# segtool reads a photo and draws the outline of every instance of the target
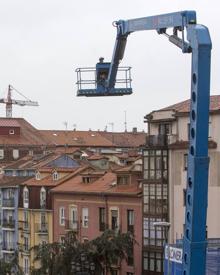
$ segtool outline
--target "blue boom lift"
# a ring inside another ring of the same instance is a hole
[[[209,163],[208,152],[208,133],[209,111],[210,81],[211,41],[207,27],[196,23],[196,11],[184,11],[180,12],[127,20],[120,20],[114,23],[117,28],[117,35],[111,63],[104,63],[102,58],[97,64],[95,71],[95,78],[92,82],[82,80],[81,74],[92,68],[77,69],[78,96],[97,96],[124,95],[132,93],[130,73],[130,68],[120,68],[119,64],[123,57],[128,35],[133,32],[145,30],[156,30],[158,34],[163,34],[167,36],[170,41],[181,49],[183,53],[192,53],[191,84],[190,130],[188,162],[187,187],[185,221],[185,227],[183,243],[183,275],[205,275],[206,251],[206,224],[207,208],[208,186],[208,167]],[[117,74],[120,70],[125,71],[125,79],[116,79]],[[91,84],[95,86],[85,89],[81,87],[84,84]],[[173,30],[171,36],[166,32],[169,27]],[[126,86],[120,89],[115,86],[122,83]],[[185,39],[184,31],[187,35]]]

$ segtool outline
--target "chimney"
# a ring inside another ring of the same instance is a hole
[[[137,127],[133,127],[132,132],[134,134],[138,133],[137,132]]]

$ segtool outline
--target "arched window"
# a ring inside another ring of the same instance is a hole
[[[46,189],[43,187],[41,187],[40,196],[40,206],[44,208],[46,207]]]
[[[23,190],[23,204],[24,208],[28,208],[29,206],[29,191],[27,187],[25,186]]]

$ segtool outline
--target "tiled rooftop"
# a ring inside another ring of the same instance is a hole
[[[141,192],[141,191],[136,184],[128,185],[116,185],[117,175],[111,172],[109,172],[94,182],[90,183],[83,183],[82,180],[82,176],[78,175],[71,179],[67,181],[66,181],[52,189],[51,192],[56,193],[74,193],[95,194],[101,194],[99,193],[113,195],[118,194],[123,195],[136,195]]]
[[[187,100],[180,102],[162,109],[160,110],[168,110],[173,109],[178,112],[189,112],[190,108],[190,100]],[[214,95],[210,96],[210,111],[213,111],[220,110],[220,95]]]

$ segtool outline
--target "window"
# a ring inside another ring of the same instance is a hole
[[[145,153],[148,151],[144,151],[144,179],[149,180],[154,180],[167,179],[168,161],[168,157],[167,150],[149,150],[148,154]]]
[[[19,150],[17,149],[13,149],[13,157],[14,159],[18,159],[19,157]]]
[[[41,178],[40,172],[38,172],[40,171],[36,172],[35,177],[36,180],[40,180]]]
[[[40,223],[41,221],[40,226],[41,231],[43,231],[43,232],[47,231],[46,217],[46,213],[45,212],[41,212],[40,217]]]
[[[29,191],[27,187],[25,186],[23,190],[23,206],[24,208],[28,208],[29,206]]]
[[[29,150],[29,156],[33,156],[34,154],[33,150]]]
[[[46,191],[44,187],[41,187],[40,196],[40,204],[41,208],[45,208],[46,206]]]
[[[117,183],[120,185],[125,185],[129,183],[129,176],[118,176],[117,179]]]
[[[9,132],[10,135],[14,135],[15,131],[14,133],[14,129],[10,129]]]
[[[105,231],[106,227],[106,212],[105,208],[99,208],[99,231]]]
[[[26,210],[25,209],[23,213],[24,217],[23,215],[24,219],[24,229],[28,229],[28,211]]]
[[[127,261],[128,266],[133,266],[134,264],[134,259],[133,255],[134,257],[133,252],[133,246],[129,251]]]
[[[53,174],[53,179],[54,181],[59,179],[59,176],[57,172],[55,171]]]
[[[25,252],[29,251],[29,240],[27,236],[24,236],[24,251],[27,251]]]
[[[188,154],[184,154],[184,170],[186,171],[188,167]]]
[[[70,210],[70,224],[69,222],[70,229],[75,230],[79,229],[78,228],[78,213],[77,208],[76,206],[72,206]]]
[[[128,232],[134,233],[134,210],[127,210],[127,231],[130,231]]]
[[[88,228],[88,208],[82,208],[82,225],[84,228]]]
[[[4,159],[4,149],[0,149],[0,159]]]
[[[91,182],[91,178],[86,176],[83,176],[82,181],[83,179],[83,183],[90,183]]]
[[[59,221],[60,225],[64,226],[65,224],[65,208],[64,207],[60,207],[59,210]]]
[[[29,259],[28,258],[24,258],[24,275],[28,275],[29,273]]]
[[[186,206],[186,189],[184,187],[183,192],[183,206]]]
[[[111,229],[114,230],[118,230],[119,228],[119,223],[118,210],[111,209],[111,217],[110,215],[111,219]]]
[[[162,269],[162,262],[163,256],[162,258],[162,253],[154,252],[144,252],[144,256],[143,263],[144,270],[154,271],[155,272],[160,272],[160,274],[163,270]]]
[[[171,134],[171,124],[163,123],[165,124],[159,124],[159,134],[162,135],[166,135]]]

